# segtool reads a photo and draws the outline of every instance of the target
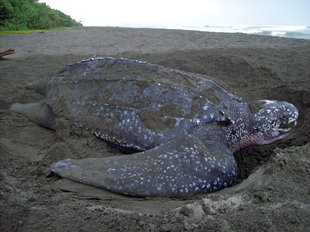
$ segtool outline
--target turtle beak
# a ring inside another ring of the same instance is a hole
[[[297,124],[296,118],[289,118],[291,119],[287,122],[290,124],[293,122],[294,122],[294,126],[298,125]]]

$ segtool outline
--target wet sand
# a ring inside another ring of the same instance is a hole
[[[1,144],[0,181],[0,231],[209,231],[307,231],[310,226],[310,56],[310,40],[302,40],[239,34],[214,33],[174,30],[85,27],[69,30],[59,30],[30,34],[15,34],[0,36],[0,50],[14,48],[17,53],[4,57],[0,61]],[[272,99],[289,101],[299,109],[300,113],[297,127],[287,139],[265,146],[245,148],[235,154],[239,169],[239,177],[234,186],[211,194],[200,195],[190,199],[150,199],[126,197],[103,190],[69,181],[50,175],[49,166],[55,161],[69,157],[75,158],[98,157],[116,154],[117,150],[84,131],[79,130],[55,132],[37,126],[21,115],[9,111],[10,105],[16,102],[26,103],[40,100],[42,96],[24,88],[27,83],[57,73],[71,63],[86,58],[100,56],[126,57],[145,61],[191,72],[205,74],[224,82],[227,89],[247,101],[258,99]]]

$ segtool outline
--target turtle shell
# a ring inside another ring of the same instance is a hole
[[[30,85],[43,95],[57,117],[64,117],[82,127],[89,129],[97,136],[109,142],[128,148],[139,150],[147,150],[183,134],[189,134],[198,127],[202,127],[207,124],[234,120],[235,115],[232,109],[243,104],[240,99],[226,90],[206,76],[167,68],[161,66],[135,60],[121,58],[117,59],[108,57],[109,58],[94,58],[81,61],[69,66],[57,75],[45,78]]]

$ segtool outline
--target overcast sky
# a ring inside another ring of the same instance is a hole
[[[200,26],[214,24],[233,24],[256,25],[310,25],[310,0],[157,0],[153,1],[143,0],[40,0],[40,2],[44,2],[52,8],[57,9],[69,15],[76,20],[82,22],[84,26],[109,26],[152,27],[187,26]]]

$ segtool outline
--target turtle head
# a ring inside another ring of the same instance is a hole
[[[255,143],[259,145],[269,144],[273,142],[284,138],[288,136],[293,127],[297,124],[298,112],[296,107],[290,103],[281,101],[269,100],[260,100],[249,105],[252,112],[254,113],[255,121],[254,131],[255,135]]]

